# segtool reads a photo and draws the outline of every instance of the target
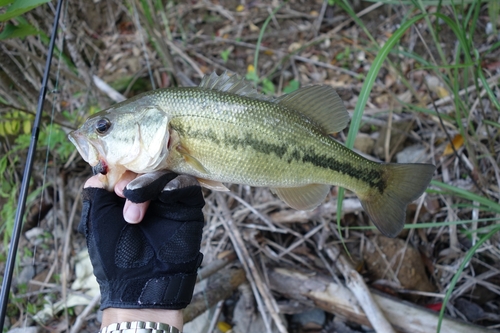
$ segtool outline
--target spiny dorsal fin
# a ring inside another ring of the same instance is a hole
[[[254,88],[253,83],[236,74],[229,75],[227,71],[219,76],[214,72],[209,75],[205,75],[199,86],[201,88],[231,93],[260,100],[279,103],[304,115],[321,127],[326,134],[336,133],[344,129],[347,125],[350,119],[343,102],[333,88],[329,86],[314,86],[306,87],[276,99],[272,97],[261,94]]]
[[[307,117],[323,129],[326,135],[339,132],[347,126],[350,118],[348,113],[341,99],[332,87],[324,85],[322,86],[311,86],[300,89],[292,93],[283,96],[277,99],[276,102],[289,108],[293,109]]]
[[[200,83],[199,88],[214,90],[236,94],[242,96],[259,99],[259,100],[270,101],[274,100],[273,97],[264,95],[260,93],[254,88],[253,83],[240,76],[236,74],[229,75],[227,71],[219,76],[214,72],[209,75],[205,75]]]

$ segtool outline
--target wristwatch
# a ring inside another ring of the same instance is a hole
[[[163,323],[155,322],[134,321],[130,322],[114,323],[103,328],[98,333],[181,333],[178,329],[172,326]]]

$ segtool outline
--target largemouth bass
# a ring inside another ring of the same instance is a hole
[[[234,183],[269,188],[289,206],[299,210],[310,210],[322,203],[333,185],[341,186],[355,192],[373,222],[384,235],[395,237],[404,226],[406,206],[421,195],[431,180],[435,167],[431,164],[386,164],[370,161],[337,142],[330,134],[344,130],[350,117],[337,93],[330,86],[309,86],[278,98],[272,98],[258,93],[249,82],[236,75],[223,74],[219,77],[214,73],[205,77],[198,87],[184,87],[161,89],[144,93],[93,115],[77,130],[69,134],[69,138],[76,146],[83,159],[106,175],[109,190],[113,188],[120,177],[127,169],[140,174],[166,169],[198,178],[202,185],[215,190],[228,190],[222,183]]]

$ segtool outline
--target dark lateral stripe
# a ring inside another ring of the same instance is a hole
[[[280,158],[284,157],[288,150],[287,145],[283,144],[276,144],[267,142],[254,138],[252,134],[247,133],[243,139],[236,137],[225,136],[223,141],[225,145],[236,149],[241,146],[243,148],[248,147],[252,148],[258,152],[269,155],[274,154]]]
[[[385,190],[386,184],[380,171],[373,168],[359,168],[347,162],[343,162],[333,157],[324,155],[319,155],[312,151],[305,152],[289,146],[285,144],[280,144],[270,143],[259,139],[250,133],[246,133],[243,138],[234,136],[225,135],[221,140],[213,130],[195,130],[176,127],[175,129],[182,136],[187,135],[192,138],[208,140],[218,145],[223,145],[228,148],[236,150],[239,148],[244,149],[249,147],[258,152],[269,155],[273,154],[281,159],[285,159],[290,164],[295,161],[305,163],[309,163],[317,167],[331,170],[365,182],[371,187],[377,189],[381,194]]]
[[[383,180],[381,172],[372,168],[358,168],[347,162],[342,162],[334,158],[323,155],[316,155],[312,153],[305,153],[302,157],[301,161],[305,163],[310,163],[316,166],[338,172],[367,183],[370,187],[375,188],[382,194],[386,187],[385,181]]]

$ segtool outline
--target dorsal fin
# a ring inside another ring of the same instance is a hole
[[[266,101],[272,101],[275,99],[273,97],[264,95],[260,93],[254,88],[253,83],[249,81],[237,74],[229,75],[227,71],[219,76],[214,72],[209,75],[205,75],[200,83],[199,88],[214,90],[236,94],[242,96],[253,98]]]
[[[332,87],[324,85],[322,86],[311,86],[300,89],[292,93],[282,96],[275,101],[304,115],[322,128],[325,134],[330,134],[339,132],[347,126],[350,118],[348,113],[341,99]]]

